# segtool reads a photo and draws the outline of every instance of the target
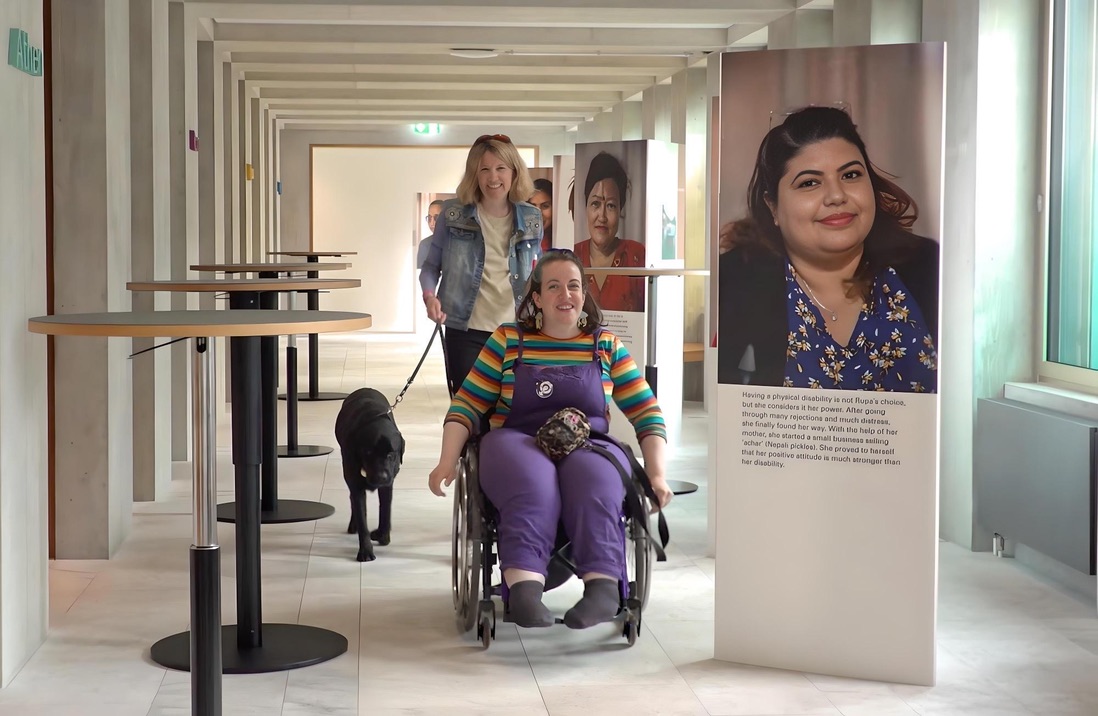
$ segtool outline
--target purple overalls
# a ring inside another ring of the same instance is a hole
[[[555,464],[536,445],[533,437],[541,425],[557,411],[568,406],[586,413],[594,431],[607,432],[608,420],[601,359],[597,351],[598,335],[594,336],[593,360],[585,364],[566,366],[528,366],[522,361],[523,341],[520,329],[518,355],[513,367],[515,379],[512,406],[503,426],[484,435],[480,448],[480,482],[484,492],[499,511],[499,553],[501,569],[519,569],[546,574],[560,520],[573,544],[572,557],[581,576],[591,571],[616,577],[624,574],[624,540],[620,518],[625,490],[618,470],[602,455],[580,448]],[[628,471],[626,456],[615,443],[598,442],[608,448]]]

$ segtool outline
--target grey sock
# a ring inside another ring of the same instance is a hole
[[[542,596],[544,589],[544,585],[536,580],[523,580],[509,586],[508,611],[511,621],[520,627],[546,627],[551,626],[555,623],[555,619],[550,611],[542,604]]]
[[[585,583],[584,595],[575,606],[565,613],[564,622],[569,628],[576,629],[587,628],[614,619],[620,609],[620,592],[617,580],[607,579],[593,579]]]

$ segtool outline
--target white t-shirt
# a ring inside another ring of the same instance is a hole
[[[509,243],[513,230],[514,220],[512,214],[499,218],[490,216],[478,205],[478,216],[485,244],[485,261],[479,291],[468,324],[469,329],[492,332],[500,325],[515,321],[515,301],[510,279],[509,254]]]

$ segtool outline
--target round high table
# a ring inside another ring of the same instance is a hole
[[[193,544],[190,549],[190,631],[170,636],[151,646],[151,657],[162,666],[191,672],[192,714],[221,716],[222,673],[252,673],[290,669],[322,662],[346,652],[347,638],[329,630],[297,624],[263,624],[261,620],[258,475],[260,449],[258,427],[259,396],[258,373],[259,336],[276,335],[305,330],[329,332],[356,330],[372,325],[368,314],[340,312],[205,311],[124,312],[51,315],[28,319],[28,331],[57,336],[192,338],[193,343],[192,370],[194,439],[192,449]],[[232,340],[233,452],[239,515],[236,526],[237,625],[221,626],[220,554],[215,521],[216,483],[216,421],[214,411],[216,373],[212,337],[228,337]]]
[[[318,278],[319,271],[342,270],[350,267],[350,263],[321,263],[317,260],[323,256],[333,257],[341,254],[329,252],[278,252],[289,256],[306,257],[306,262],[296,262],[195,265],[191,266],[191,270],[232,273],[249,272],[258,272],[261,277],[265,275],[274,276],[279,272],[305,272],[308,278]],[[299,394],[298,399],[307,401],[326,400],[343,400],[347,394],[340,392],[320,392],[318,388],[319,380],[319,344],[318,335],[314,333],[308,335],[309,353],[309,391],[307,396]],[[306,291],[307,297],[307,306],[309,310],[319,310],[319,290]],[[296,338],[291,336],[291,343],[296,350]]]
[[[658,366],[656,360],[657,332],[656,310],[657,300],[657,279],[662,276],[710,276],[710,271],[702,269],[625,267],[585,267],[585,272],[598,275],[613,276],[642,277],[647,278],[646,314],[647,328],[645,366],[645,377],[654,394],[658,395]],[[691,494],[699,488],[695,483],[678,480],[668,480],[668,485],[676,495]]]
[[[278,458],[284,455],[277,443],[277,338],[262,337],[261,342],[261,461],[261,524],[298,522],[322,519],[334,513],[332,505],[315,501],[279,499],[277,486]],[[230,295],[230,308],[234,310],[277,309],[277,292],[295,292],[320,287],[328,289],[360,287],[359,279],[296,279],[262,278],[264,279],[180,280],[135,281],[127,283],[127,289],[133,291],[224,292]],[[290,448],[304,455],[321,455],[333,452],[330,446],[297,446],[297,402],[287,403],[287,435]],[[235,522],[236,510],[233,502],[226,502],[217,507],[218,521]],[[287,363],[287,380],[296,384],[296,356],[288,350]]]

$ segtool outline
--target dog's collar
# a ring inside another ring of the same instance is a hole
[[[386,411],[371,415],[362,420],[372,420],[377,418],[389,416],[393,414],[393,409],[390,405]]]

